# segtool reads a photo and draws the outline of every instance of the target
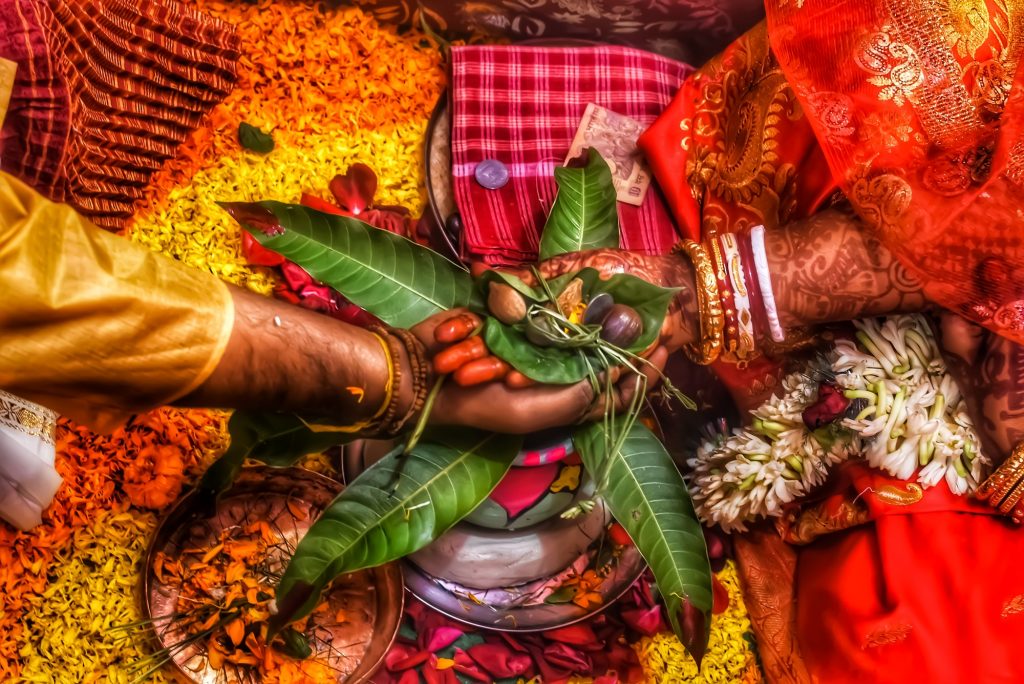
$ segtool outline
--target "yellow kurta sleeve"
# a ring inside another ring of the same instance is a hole
[[[100,429],[110,429],[132,413],[169,403],[198,387],[218,364],[230,336],[233,320],[232,299],[226,285],[213,275],[186,266],[98,228],[66,206],[50,202],[13,177],[0,172],[0,387]]]

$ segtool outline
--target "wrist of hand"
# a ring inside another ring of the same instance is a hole
[[[679,289],[670,305],[661,336],[662,344],[672,353],[689,344],[696,342],[700,336],[700,324],[695,291],[695,274],[692,265],[685,255],[673,252],[659,257],[660,263],[658,271],[659,286]]]
[[[424,407],[432,376],[432,368],[426,357],[426,349],[422,342],[409,331],[399,329],[387,330],[382,328],[374,331],[386,340],[390,355],[393,373],[390,379],[392,385],[390,398],[381,418],[373,422],[368,431],[377,436],[392,437],[415,425]]]

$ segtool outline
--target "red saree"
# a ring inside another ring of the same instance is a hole
[[[904,264],[926,283],[929,298],[1015,341],[1024,342],[1024,215],[1019,207],[1024,199],[1024,69],[1017,67],[1024,42],[1024,9],[1009,0],[859,0],[779,0],[768,3],[768,24],[754,29],[689,79],[666,112],[640,140],[682,230],[698,238],[763,224],[769,231],[822,209],[839,191]],[[828,490],[779,527],[787,539],[767,527],[735,539],[747,600],[767,675],[772,682],[1024,682],[1024,662],[1015,653],[1024,632],[1024,579],[1016,570],[1024,559],[1020,533],[970,499],[953,496],[943,484],[927,491],[858,465],[846,468]],[[746,367],[717,363],[716,372],[737,392],[759,390],[776,382],[778,364],[764,357]]]

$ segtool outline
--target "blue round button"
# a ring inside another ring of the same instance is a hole
[[[509,179],[509,173],[508,169],[501,161],[490,159],[481,162],[476,166],[474,172],[475,178],[480,185],[489,189],[498,189],[506,185]]]

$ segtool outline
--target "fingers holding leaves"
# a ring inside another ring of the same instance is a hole
[[[434,327],[433,336],[437,350],[433,358],[434,371],[439,375],[450,375],[459,386],[467,387],[505,379],[512,367],[489,352],[483,339],[479,334],[482,328],[482,320],[477,316],[465,310],[456,310],[451,312]],[[520,377],[514,380],[521,386],[527,386]]]
[[[598,381],[605,382],[611,387],[611,393],[604,392],[598,394],[597,399],[581,422],[602,419],[609,411],[609,402],[611,402],[611,413],[618,414],[626,413],[637,400],[657,386],[661,379],[663,370],[668,358],[668,352],[663,346],[657,346],[651,350],[646,362],[635,365],[636,372],[622,367],[611,368],[606,377],[604,374]]]

